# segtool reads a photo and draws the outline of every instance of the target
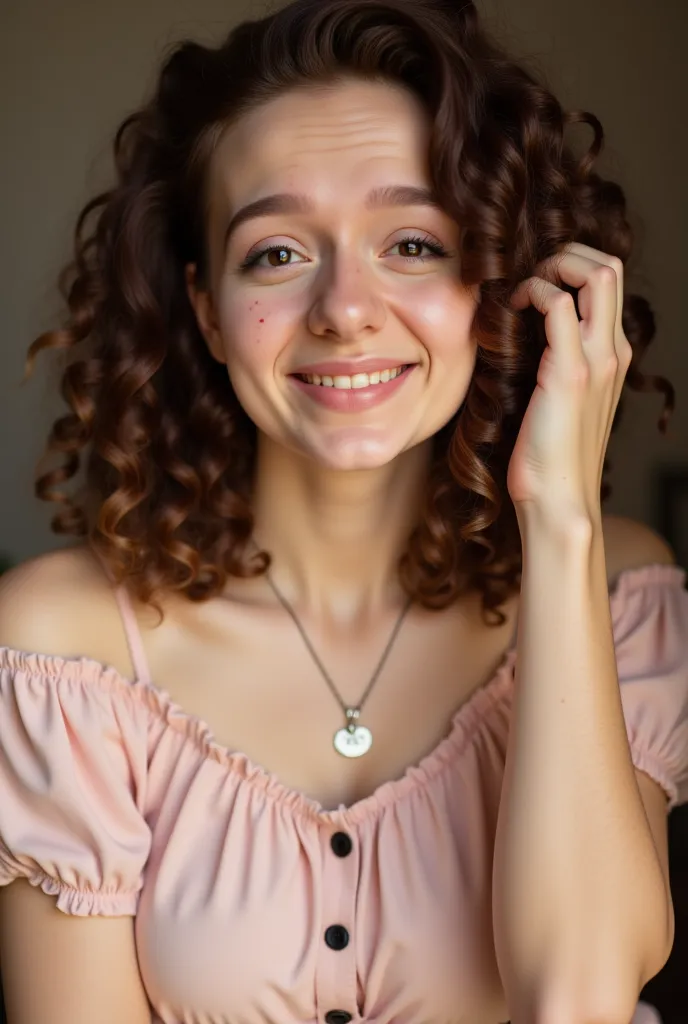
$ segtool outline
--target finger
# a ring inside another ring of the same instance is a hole
[[[595,371],[594,362],[596,358],[608,359],[615,351],[615,328],[617,313],[617,281],[615,269],[610,265],[568,250],[554,258],[552,269],[559,280],[578,289],[577,299],[580,316],[580,332],[584,350]]]
[[[581,243],[575,242],[569,246],[571,251],[612,267],[616,274],[617,305],[614,329],[614,343],[616,355],[618,362],[618,372],[613,391],[611,410],[605,444],[605,449],[610,436],[613,418],[619,402],[626,375],[632,356],[632,349],[623,330],[622,319],[625,277],[624,276],[624,264],[619,258]]]
[[[569,245],[570,251],[599,263],[603,263],[613,268],[616,274],[617,294],[617,308],[615,322],[615,337],[623,333],[622,319],[624,288],[624,264],[619,258],[581,243],[575,242]]]
[[[524,309],[531,304],[544,315],[547,339],[555,357],[554,364],[560,366],[564,378],[576,376],[586,364],[581,342],[579,324],[573,299],[571,295],[549,281],[539,277],[530,277],[520,284],[512,296],[511,303],[515,309]]]

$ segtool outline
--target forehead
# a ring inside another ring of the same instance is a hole
[[[428,117],[419,99],[408,90],[394,84],[351,80],[331,86],[313,86],[291,91],[268,102],[250,112],[224,133],[213,156],[210,175],[212,192],[220,204],[233,206],[273,191],[310,190],[316,203],[319,193],[324,201],[367,186],[376,172],[390,171],[396,180],[401,172],[409,183],[427,183]]]

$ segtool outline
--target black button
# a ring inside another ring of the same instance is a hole
[[[349,944],[349,934],[346,928],[341,925],[332,925],[326,929],[324,936],[326,944],[333,950],[342,950]]]
[[[340,1010],[331,1010],[326,1013],[325,1018],[326,1024],[348,1024],[352,1019],[352,1015],[346,1011]]]
[[[331,838],[331,847],[334,853],[339,857],[345,857],[350,854],[353,846],[351,838],[347,833],[339,831],[333,834]]]

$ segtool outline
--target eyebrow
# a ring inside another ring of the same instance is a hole
[[[278,214],[307,214],[314,211],[314,204],[310,198],[304,194],[278,193],[261,198],[242,207],[233,215],[225,231],[223,250],[227,248],[230,238],[242,224],[251,219]],[[444,208],[433,191],[424,187],[404,185],[393,185],[374,188],[366,195],[365,206],[368,210],[384,208],[407,206],[425,206],[435,208],[444,213]]]

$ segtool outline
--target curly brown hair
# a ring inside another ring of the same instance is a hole
[[[25,380],[40,349],[68,349],[60,390],[72,412],[55,420],[45,452],[63,454],[63,465],[36,477],[35,495],[63,506],[50,522],[54,533],[85,536],[118,582],[129,576],[138,599],[160,608],[154,599],[165,590],[184,591],[192,601],[203,601],[220,593],[229,577],[256,577],[271,564],[268,552],[249,558],[253,516],[249,497],[257,430],[238,402],[224,366],[213,360],[201,335],[185,286],[184,265],[196,262],[199,288],[207,281],[207,170],[221,133],[246,112],[290,88],[334,82],[351,75],[403,84],[421,98],[431,123],[429,162],[435,190],[449,215],[460,225],[460,273],[464,285],[480,284],[481,297],[472,326],[477,342],[476,366],[462,407],[433,440],[433,458],[422,515],[398,564],[402,587],[426,608],[443,609],[468,589],[480,591],[485,622],[503,623],[499,607],[520,584],[522,561],[520,532],[506,486],[507,467],[546,343],[543,319],[532,307],[517,313],[507,303],[516,286],[542,261],[576,240],[628,261],[633,239],[622,188],[591,170],[604,142],[601,124],[591,112],[565,111],[535,72],[506,54],[481,25],[471,0],[297,0],[269,16],[240,24],[214,49],[186,39],[166,55],[151,99],[122,122],[113,141],[117,183],[84,206],[75,229],[75,259],[60,273],[59,288],[70,310],[66,325],[38,337],[29,348]],[[665,401],[658,428],[665,434],[675,392],[666,378],[641,374],[638,366],[656,330],[653,313],[645,298],[625,294],[622,325],[634,351],[625,384],[637,391],[662,391]],[[587,123],[595,135],[588,151],[578,160],[563,139],[566,126]],[[88,447],[84,486],[74,499],[55,488],[78,472],[81,452]],[[91,235],[84,236],[86,219],[99,210]],[[603,478],[601,501],[612,491]]]

